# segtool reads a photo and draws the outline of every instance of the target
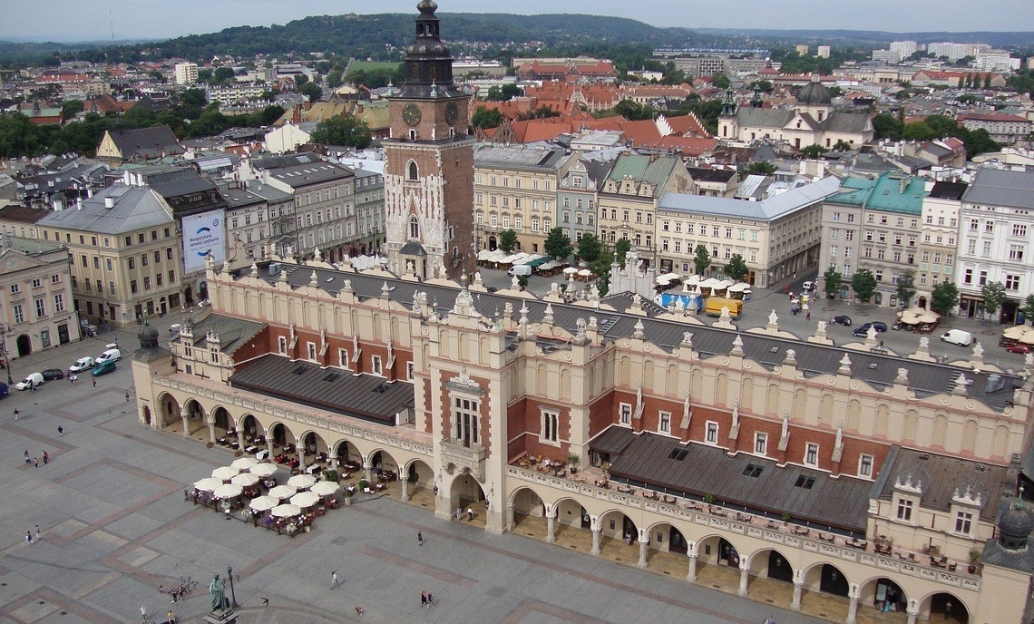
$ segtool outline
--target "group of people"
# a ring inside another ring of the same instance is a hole
[[[433,594],[426,591],[421,591],[421,607],[429,609],[434,606],[434,601]]]
[[[34,464],[35,469],[39,469],[39,457],[30,457],[30,454],[28,450],[25,450],[24,455],[24,462],[27,464]],[[43,451],[43,461],[44,465],[49,464],[49,455],[47,451]]]
[[[454,513],[454,517],[456,521],[462,521],[463,516],[463,512],[461,507],[457,507]],[[468,507],[466,511],[466,515],[469,522],[473,522],[474,516],[475,515],[472,507]]]

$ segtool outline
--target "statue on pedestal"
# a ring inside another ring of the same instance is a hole
[[[225,583],[221,579],[217,573],[210,585],[209,590],[212,601],[212,612],[229,609],[229,601],[225,594]]]

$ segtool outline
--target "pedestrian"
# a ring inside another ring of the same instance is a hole
[[[363,607],[357,605],[354,609],[356,614],[359,616],[363,615],[365,611],[364,611]]]
[[[44,465],[49,464],[49,456],[48,452],[44,451],[43,455]]]
[[[59,436],[63,435],[63,427],[59,425],[57,428],[59,435]]]
[[[38,470],[39,466],[39,460],[37,456],[35,459],[34,457],[34,465],[36,470]]]
[[[109,331],[110,327],[109,322],[105,322],[105,332]]]
[[[422,590],[421,595],[421,608],[426,608],[427,606],[427,592]]]
[[[171,600],[170,604],[175,603],[177,602],[179,595],[180,588],[173,588],[170,592],[172,600]]]
[[[335,588],[339,587],[339,581],[338,576],[336,570],[332,572],[332,578],[331,589],[335,589]]]
[[[127,402],[131,401],[130,400],[130,394],[128,388],[125,393],[125,397]]]
[[[40,527],[37,523],[35,526],[36,533],[35,536],[37,540],[40,538],[41,531]]]
[[[172,609],[170,609],[167,614],[167,624],[176,624],[176,619],[174,613]]]
[[[30,380],[30,392],[36,392],[35,384],[34,380]]]
[[[14,410],[14,415],[15,421],[18,421],[20,418],[20,411],[17,409]]]
[[[434,605],[433,598],[433,594],[429,592],[428,591],[427,598],[427,608],[429,609],[433,607]]]
[[[809,320],[810,322],[811,314],[810,308],[806,313],[806,320]]]
[[[31,459],[28,451],[26,449],[24,456],[24,460],[26,464],[27,464],[31,463]]]
[[[459,507],[457,507],[454,515],[456,521],[461,521],[462,515],[462,509]]]
[[[421,546],[423,545],[423,541],[422,532],[420,531],[418,531],[418,537],[417,535],[418,540],[418,544]]]
[[[146,607],[142,605],[140,608],[141,617],[143,622],[147,622],[148,618],[147,614]]]
[[[467,512],[468,522],[472,522],[474,517],[474,513],[472,507],[467,507]]]
[[[31,531],[27,531],[26,542],[29,544],[33,543],[32,542],[32,535]]]
[[[93,379],[92,381],[92,385],[95,390],[97,386],[97,382],[96,379]]]

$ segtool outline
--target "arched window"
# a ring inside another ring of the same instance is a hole
[[[410,217],[409,226],[409,235],[411,239],[419,239],[419,224],[416,216],[414,215]]]
[[[416,164],[414,161],[410,161],[408,166],[408,170],[407,174],[408,180],[412,181],[416,181],[418,178],[418,169]]]

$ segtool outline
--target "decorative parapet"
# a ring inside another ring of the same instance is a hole
[[[485,463],[486,451],[482,446],[466,447],[453,440],[443,439],[438,446],[442,463],[445,467],[452,463],[458,469],[467,469],[478,481],[485,482]]]

